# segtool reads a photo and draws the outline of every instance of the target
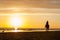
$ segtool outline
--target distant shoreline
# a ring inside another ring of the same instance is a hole
[[[46,32],[45,28],[44,30],[0,30],[0,33],[11,32]],[[57,29],[51,29],[47,31],[50,32],[58,32],[59,31],[60,33],[60,29],[55,30]]]

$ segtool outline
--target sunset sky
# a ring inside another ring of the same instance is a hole
[[[48,20],[50,25],[50,28],[60,28],[60,0],[0,0],[0,28],[13,28],[14,25],[15,25],[14,23],[16,22],[13,23],[14,20],[17,21],[16,23],[17,23],[16,26],[17,26],[17,25],[19,26],[19,29],[20,27],[23,27],[23,28],[44,28],[46,21]],[[18,25],[18,22],[20,22],[19,25]],[[18,20],[15,20],[15,19],[18,19]],[[14,18],[16,18],[14,19]],[[20,20],[20,21],[19,21]],[[12,25],[13,24],[13,25]]]

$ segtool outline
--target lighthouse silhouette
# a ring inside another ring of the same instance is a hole
[[[45,27],[48,32],[49,29],[49,22],[47,20]]]

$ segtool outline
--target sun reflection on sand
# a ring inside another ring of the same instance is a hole
[[[17,28],[15,28],[14,32],[18,32]]]
[[[18,30],[14,30],[14,32],[18,32]]]
[[[23,30],[18,30],[16,27],[14,31],[15,32],[23,32]]]

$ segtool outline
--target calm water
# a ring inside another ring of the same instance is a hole
[[[38,31],[36,32],[40,31],[45,32],[47,30],[0,30],[0,32],[33,32]],[[51,29],[48,31],[60,31],[60,29]]]

